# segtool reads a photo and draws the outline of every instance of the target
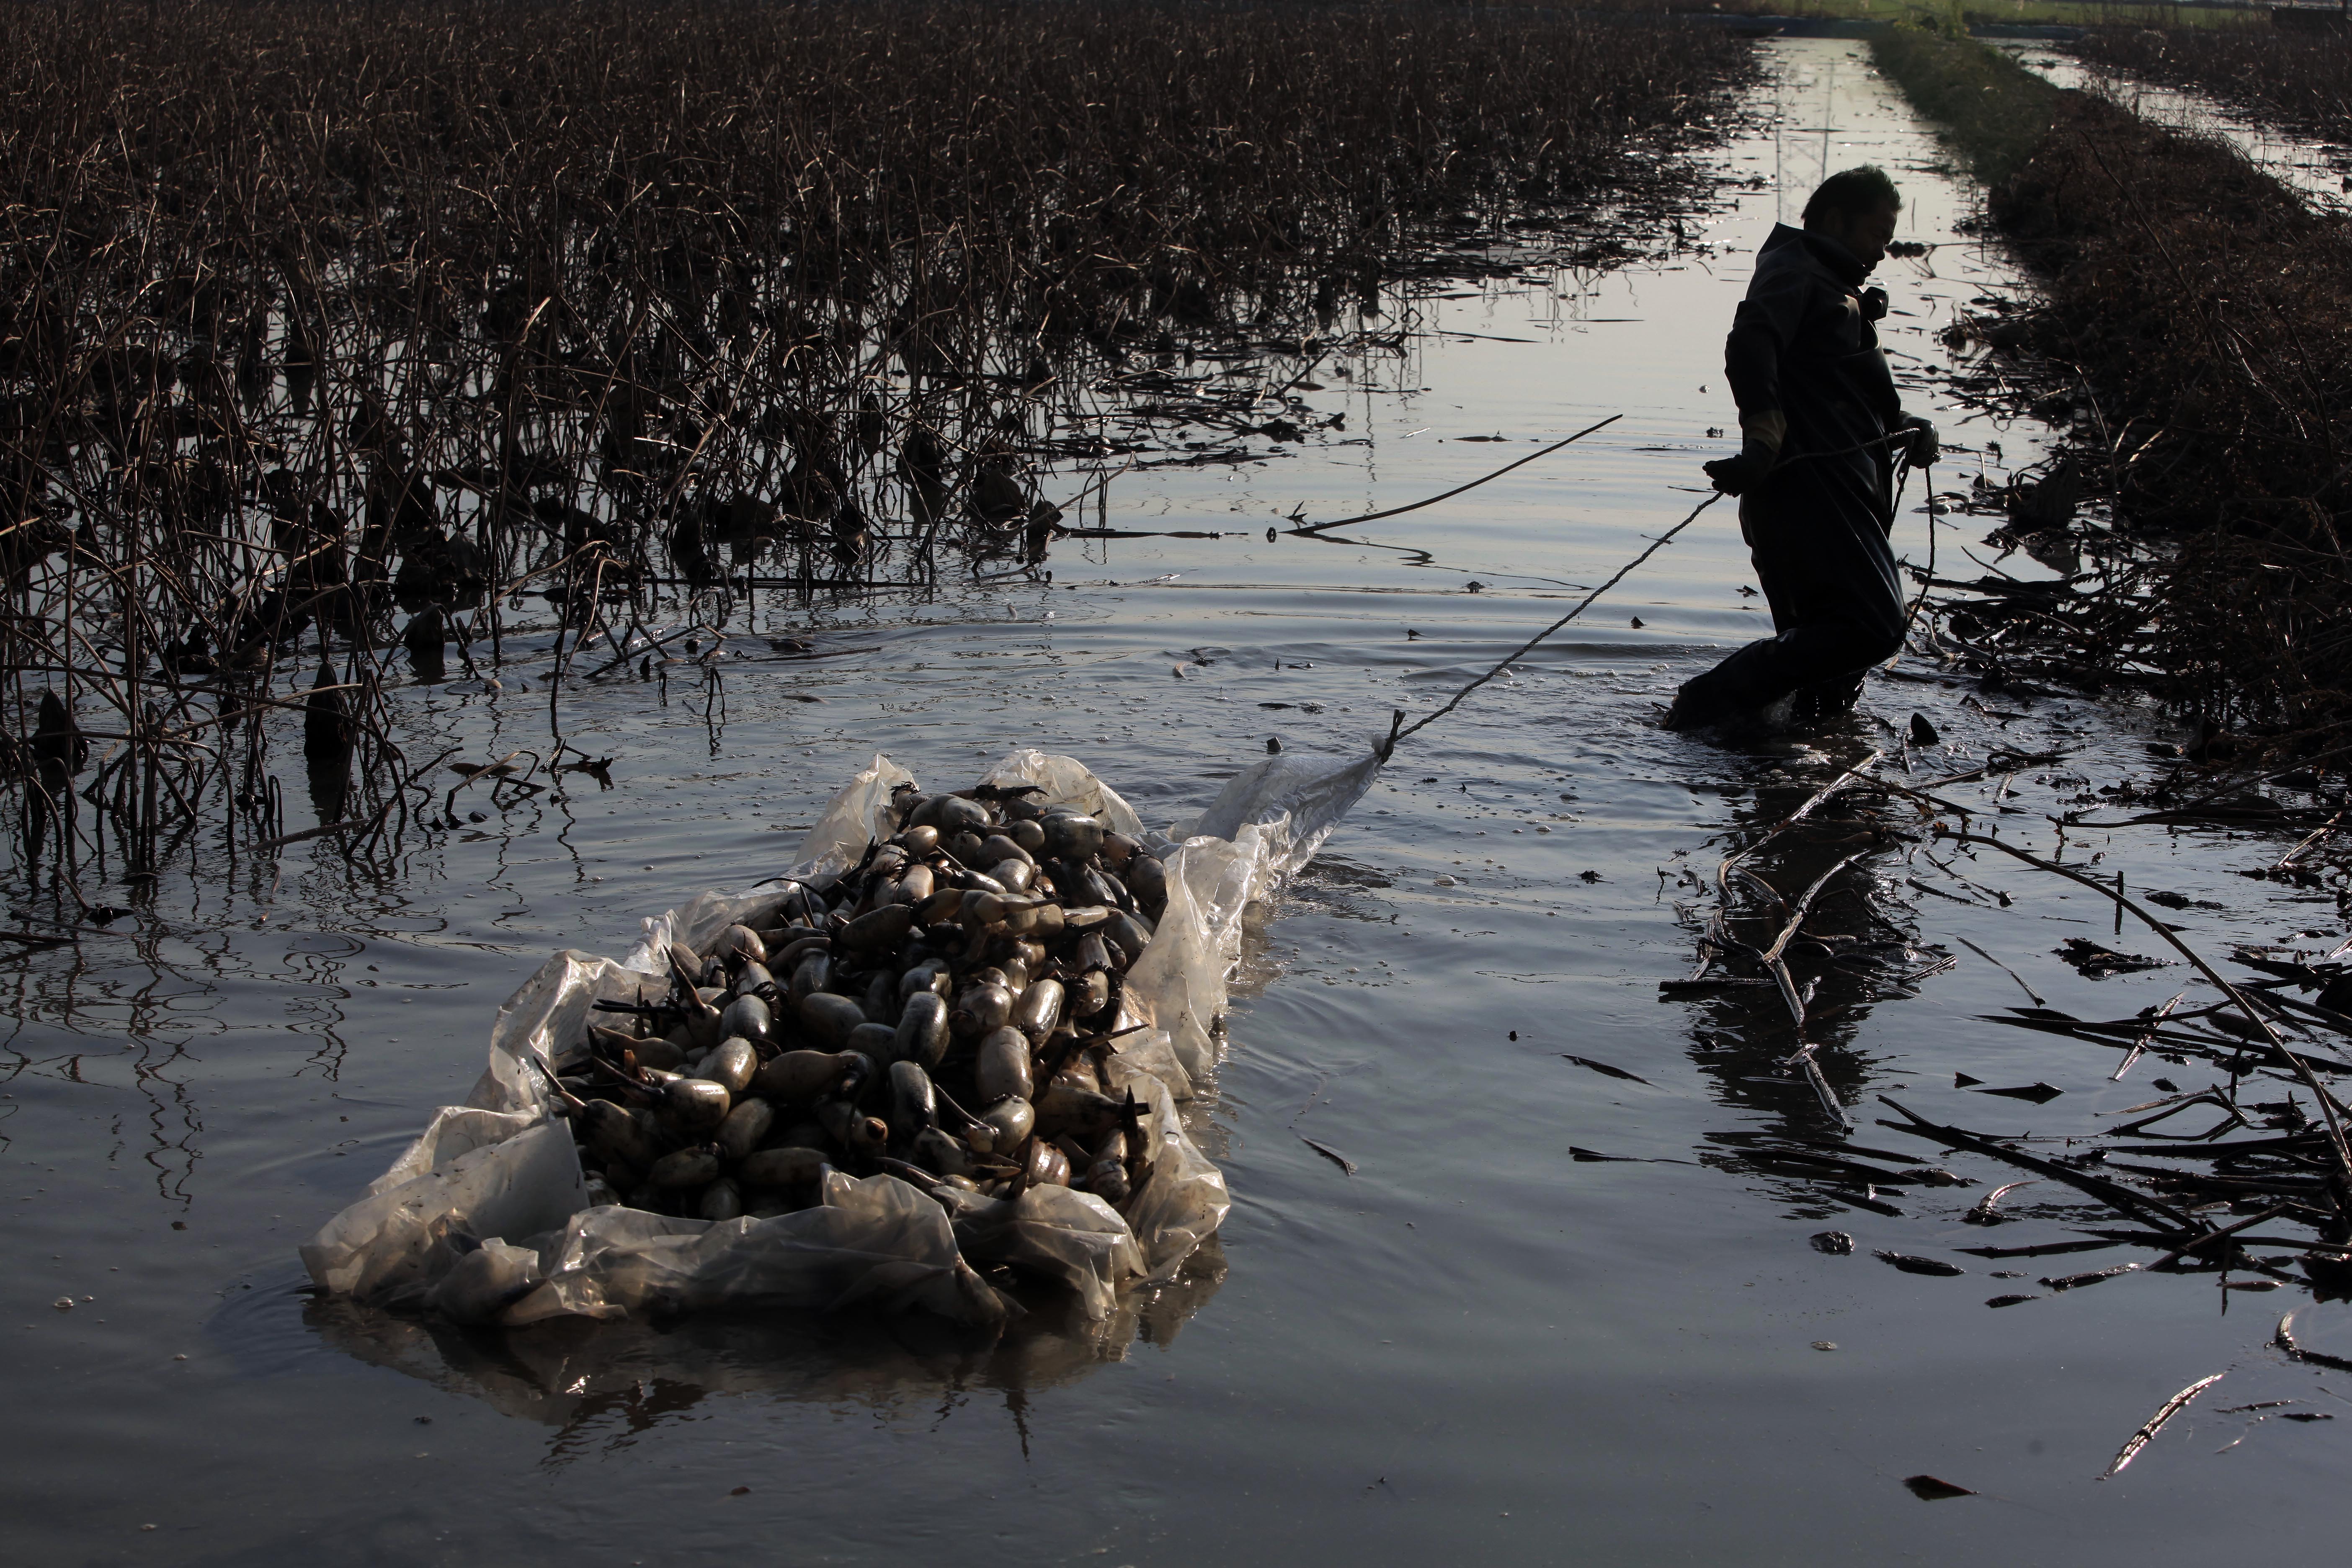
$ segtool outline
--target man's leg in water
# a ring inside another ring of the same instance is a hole
[[[1795,695],[1792,716],[1800,724],[1818,722],[1853,711],[1864,689],[1868,670],[1868,667],[1802,688]],[[1889,566],[1892,571],[1891,544],[1892,515],[1882,517],[1880,533],[1890,540]],[[1903,621],[1902,633],[1907,635],[1907,614]],[[1896,603],[1900,604],[1899,576]]]
[[[1695,727],[1748,716],[1804,688],[1827,687],[1840,707],[1852,705],[1843,691],[1859,692],[1859,674],[1899,651],[1903,634],[1903,605],[1890,545],[1867,489],[1837,469],[1811,475],[1801,469],[1778,476],[1742,504],[1741,525],[1775,619],[1776,636],[1746,646],[1683,688],[1666,721],[1671,729]]]
[[[1857,706],[1865,684],[1863,676],[1842,676],[1830,681],[1815,683],[1801,689],[1794,694],[1790,718],[1799,725],[1814,724],[1852,712]]]

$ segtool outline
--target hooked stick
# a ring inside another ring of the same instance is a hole
[[[2281,1318],[2275,1331],[2273,1343],[2282,1351],[2293,1359],[2340,1370],[2352,1371],[2352,1362],[2304,1348],[2294,1340],[2291,1326],[2294,1311],[2290,1310]]]

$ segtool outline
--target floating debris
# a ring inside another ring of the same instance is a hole
[[[1878,1259],[1907,1273],[1940,1277],[1964,1276],[1966,1269],[1944,1260],[1885,1250],[1878,1250],[1873,1254]]]
[[[1562,1059],[1612,1078],[1653,1087],[1648,1080],[1633,1073],[1608,1064],[1580,1056],[1562,1053]]]
[[[2038,1281],[2052,1290],[2061,1292],[2097,1283],[2124,1275],[2140,1271],[2143,1266],[2137,1262],[2126,1262],[2104,1269],[2063,1277],[2046,1277]]]
[[[2222,1379],[2227,1373],[2212,1374],[2193,1383],[2172,1396],[2126,1442],[2107,1468],[2098,1479],[2110,1479],[2127,1467],[2168,1422],[2205,1390]]]
[[[1690,1165],[1697,1163],[1692,1161],[1664,1157],[1643,1157],[1613,1155],[1571,1145],[1570,1153],[1576,1163],[1670,1163]]]
[[[1358,1167],[1355,1163],[1330,1147],[1317,1141],[1301,1135],[1301,1141],[1313,1151],[1341,1168],[1346,1174],[1351,1176],[1357,1173]]]
[[[2062,1096],[2063,1091],[2045,1082],[2037,1082],[2032,1085],[2000,1088],[1978,1088],[1975,1092],[2020,1100],[2037,1104],[2045,1103]]]
[[[1942,1500],[1979,1495],[1974,1491],[1925,1473],[1906,1478],[1903,1484],[1920,1500]]]
[[[2117,952],[2084,938],[2070,938],[2053,951],[2085,976],[2094,979],[2163,967],[2169,962],[2136,954]]]

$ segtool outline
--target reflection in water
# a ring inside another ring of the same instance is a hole
[[[0,1036],[0,1086],[24,1099],[24,1084],[81,1086],[107,1096],[127,1089],[142,1098],[147,1135],[140,1158],[151,1170],[156,1194],[178,1210],[193,1205],[206,1123],[198,1092],[211,1058],[205,1048],[250,1026],[241,995],[256,986],[282,1000],[278,1026],[306,1044],[288,1079],[339,1079],[351,1046],[354,985],[373,984],[355,974],[372,941],[429,934],[445,923],[381,884],[367,864],[322,854],[288,895],[310,917],[308,930],[272,929],[261,893],[280,890],[285,872],[265,861],[243,868],[253,886],[236,889],[264,909],[258,921],[191,906],[186,914],[161,914],[151,902],[136,911],[103,910],[105,923],[85,921],[72,941],[0,980],[9,1026]],[[70,930],[68,921],[19,910],[18,920]]]
[[[182,1208],[193,1200],[192,1181],[202,1152],[203,1119],[187,1072],[192,1064],[185,1033],[190,1003],[212,995],[218,980],[240,967],[218,963],[221,953],[200,955],[196,968],[215,977],[209,981],[189,973],[150,931],[89,931],[71,951],[71,963],[16,971],[8,986],[10,1031],[0,1042],[0,1084],[25,1079],[107,1089],[131,1087],[142,1099],[148,1135],[142,1158],[152,1170],[158,1195]]]
[[[351,753],[345,751],[327,754],[314,755],[305,759],[310,800],[319,821],[322,825],[341,823],[343,819],[351,781]]]
[[[1123,1361],[1137,1343],[1165,1349],[1222,1285],[1227,1269],[1213,1237],[1163,1286],[1129,1290],[1104,1321],[1089,1322],[1068,1292],[1013,1285],[1028,1314],[992,1342],[960,1326],[917,1312],[896,1317],[698,1314],[663,1321],[560,1319],[519,1331],[471,1330],[359,1306],[343,1298],[314,1297],[304,1307],[301,1321],[325,1346],[556,1428],[545,1462],[559,1465],[599,1447],[613,1448],[716,1395],[754,1396],[829,1405],[853,1401],[878,1411],[930,1411],[940,1420],[976,1393],[1000,1392],[1017,1424],[1029,1419],[1028,1394],[1080,1379],[1100,1366]]]
[[[402,639],[407,652],[415,679],[421,684],[434,684],[446,679],[446,633],[445,618],[438,604],[428,604],[411,616],[403,630]]]
[[[1918,982],[1953,963],[1938,948],[1922,946],[1910,906],[1891,895],[1897,863],[1912,847],[1885,794],[1865,784],[1843,787],[1787,826],[1788,819],[1840,776],[1841,763],[1790,767],[1769,763],[1726,787],[1734,821],[1725,855],[1739,857],[1727,875],[1713,862],[1682,870],[1682,890],[1725,900],[1719,909],[1685,908],[1686,922],[1697,929],[1705,973],[1664,988],[1696,999],[1691,1027],[1695,1060],[1723,1104],[1760,1116],[1760,1126],[1706,1134],[1719,1166],[1789,1178],[1788,1196],[1811,1216],[1833,1212],[1825,1204],[1889,1211],[1876,1186],[1911,1184],[1906,1173],[1876,1170],[1847,1139],[1853,1121],[1846,1112],[1883,1074],[1877,1058],[1854,1047],[1861,1026],[1877,1003],[1916,996]],[[1802,1013],[1802,1024],[1766,960],[1777,953]]]

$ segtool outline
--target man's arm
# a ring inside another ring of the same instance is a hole
[[[1781,265],[1758,274],[1737,310],[1726,347],[1726,375],[1738,408],[1745,444],[1753,444],[1775,458],[1785,438],[1786,420],[1779,378],[1781,353],[1794,344],[1802,319],[1810,282],[1803,267]]]
[[[1736,313],[1726,348],[1726,373],[1738,409],[1743,440],[1739,456],[1704,465],[1717,489],[1738,496],[1769,474],[1786,440],[1787,425],[1779,383],[1779,363],[1783,350],[1793,342],[1803,307],[1806,279],[1801,268],[1777,267],[1758,275]]]

